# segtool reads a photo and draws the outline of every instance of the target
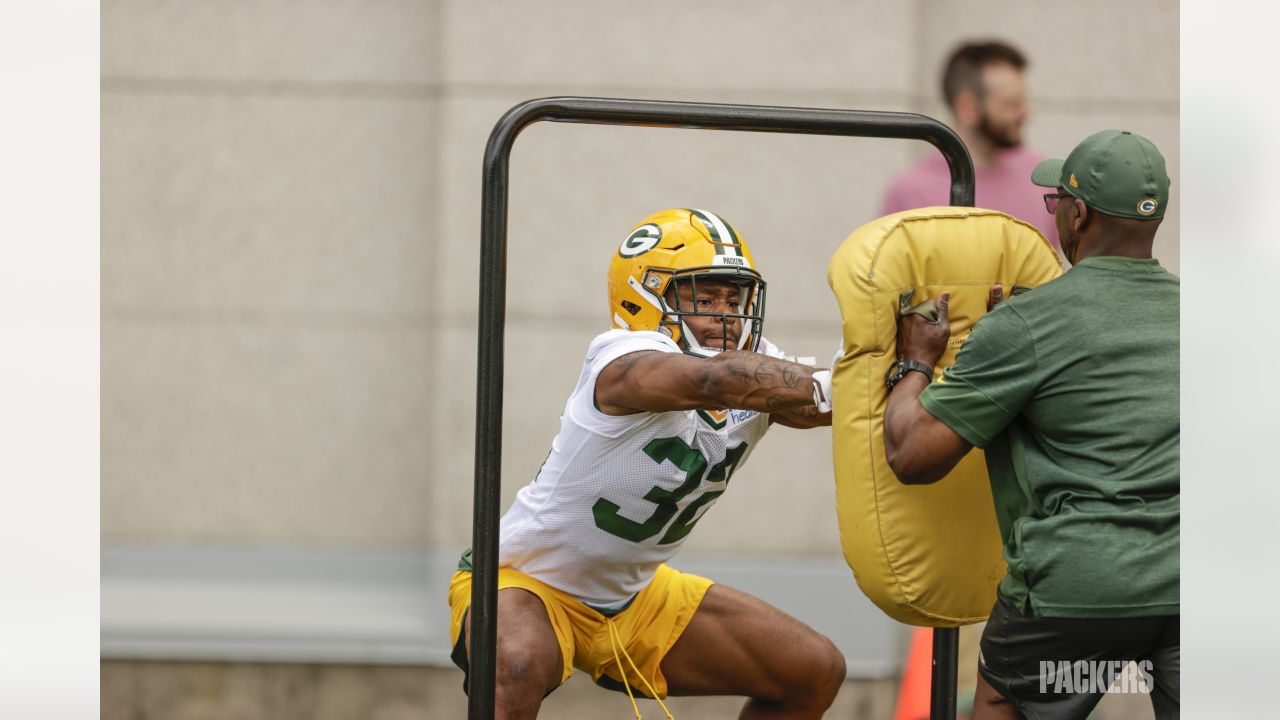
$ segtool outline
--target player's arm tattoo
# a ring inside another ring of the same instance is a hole
[[[610,362],[600,375],[596,387],[596,406],[609,414],[625,414],[629,411],[660,411],[695,408],[731,408],[776,413],[813,407],[812,368],[748,351],[728,351],[707,359],[697,359],[682,355],[646,350],[623,355]]]
[[[789,387],[794,386],[797,382],[799,377],[799,373],[794,363],[787,363],[783,369],[783,384]]]
[[[654,351],[639,351],[620,356],[611,362],[610,366],[616,369],[619,378],[625,377],[635,365],[647,355]]]
[[[595,389],[594,401],[597,408],[608,414],[626,414],[644,409],[659,409],[642,406],[636,407],[634,388],[646,386],[644,381],[646,360],[666,354],[654,351],[636,351],[621,356],[609,362],[599,375]]]
[[[725,400],[727,407],[775,412],[813,406],[812,368],[754,352],[732,351],[715,356],[708,364],[708,388],[712,394]]]
[[[753,375],[756,384],[763,386],[771,386],[773,383],[773,369],[766,363],[757,363],[754,370]]]

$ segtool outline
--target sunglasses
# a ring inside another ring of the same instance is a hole
[[[1049,193],[1043,195],[1046,209],[1050,215],[1055,215],[1059,204],[1062,199],[1069,197],[1071,197],[1069,193],[1061,192],[1063,193]]]

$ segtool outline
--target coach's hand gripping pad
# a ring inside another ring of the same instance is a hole
[[[1002,283],[1007,298],[1015,285],[1030,288],[1056,278],[1062,270],[1056,251],[1035,227],[997,211],[958,207],[929,207],[888,215],[856,229],[839,248],[829,264],[828,281],[838,301],[843,319],[843,355],[833,369],[833,439],[838,518],[844,555],[864,593],[892,618],[915,626],[952,627],[986,620],[1005,569],[984,456],[973,449],[947,477],[929,486],[908,486],[900,483],[886,461],[882,434],[887,395],[884,375],[896,357],[896,324],[901,293],[913,289],[916,303],[950,291],[951,340],[934,376],[950,365],[978,319],[985,313],[990,287]]]

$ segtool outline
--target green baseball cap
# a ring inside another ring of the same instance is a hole
[[[1087,205],[1107,215],[1143,220],[1163,217],[1168,200],[1169,181],[1163,156],[1149,139],[1128,131],[1105,130],[1089,136],[1078,144],[1065,160],[1053,159],[1042,161],[1032,172],[1031,179],[1034,184],[1046,187],[1061,187],[1069,194],[1084,201]]]

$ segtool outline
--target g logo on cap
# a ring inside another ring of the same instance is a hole
[[[1144,217],[1153,215],[1156,211],[1158,207],[1158,202],[1156,198],[1152,197],[1145,197],[1137,203],[1137,212]]]

